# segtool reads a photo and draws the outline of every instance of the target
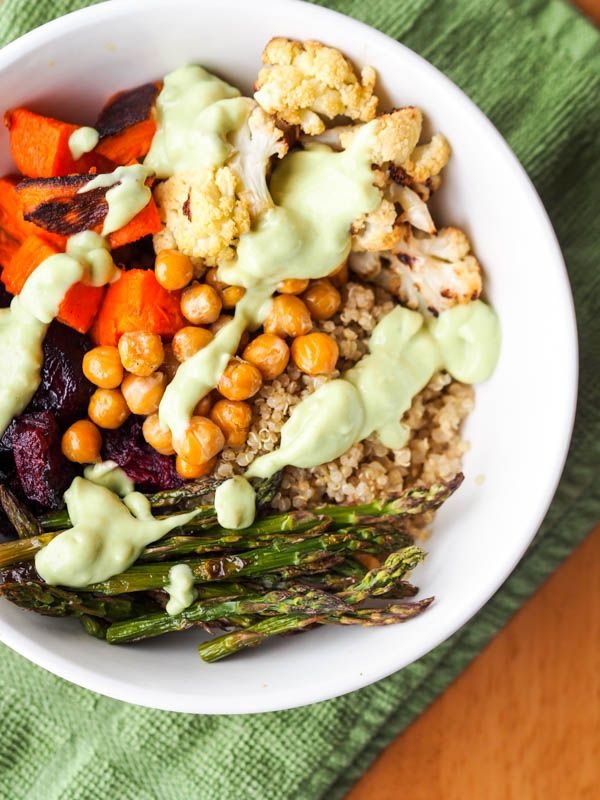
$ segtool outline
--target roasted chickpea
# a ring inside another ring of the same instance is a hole
[[[161,425],[158,414],[154,413],[149,416],[145,419],[142,427],[142,431],[145,441],[158,452],[163,455],[173,455],[175,451],[172,444],[172,437],[169,429]]]
[[[234,308],[237,303],[241,300],[244,295],[246,290],[242,287],[234,286],[228,286],[221,291],[221,294],[223,308],[230,309]]]
[[[198,402],[194,410],[194,415],[208,417],[213,403],[212,393],[209,393],[203,398]]]
[[[282,294],[298,295],[305,291],[309,283],[308,279],[287,279],[280,282],[277,287],[277,291]]]
[[[183,479],[195,479],[206,476],[212,472],[216,463],[216,457],[214,457],[202,464],[194,465],[186,461],[180,456],[178,455],[176,459],[176,471]]]
[[[329,276],[330,281],[338,288],[345,286],[348,281],[349,273],[347,261],[345,261],[335,269]]]
[[[269,313],[263,324],[265,332],[281,336],[297,337],[308,333],[313,326],[308,308],[300,298],[292,295],[279,295],[273,299]]]
[[[110,429],[116,429],[120,427],[128,417],[130,412],[122,392],[117,389],[102,389],[98,388],[93,394],[90,399],[88,407],[88,414],[91,420],[101,428]]]
[[[335,315],[339,309],[341,304],[341,295],[329,279],[322,279],[313,282],[303,295],[303,299],[307,306],[313,319],[320,321],[328,320]]]
[[[72,424],[65,432],[62,437],[61,446],[62,452],[69,461],[82,464],[98,462],[100,459],[100,452],[102,445],[102,437],[100,432],[96,426],[89,420],[82,419]]]
[[[210,413],[210,417],[221,429],[225,436],[225,444],[232,447],[240,447],[245,443],[249,427],[251,423],[252,413],[250,406],[246,402],[222,399],[216,402]]]
[[[165,391],[167,382],[164,373],[157,371],[151,375],[144,377],[133,375],[128,375],[124,378],[121,389],[129,410],[134,414],[146,416],[157,412],[160,401]]]
[[[261,373],[255,365],[240,359],[232,359],[226,368],[217,386],[218,391],[228,400],[245,400],[256,394],[262,386],[262,378]]]
[[[187,326],[177,331],[173,337],[172,344],[173,353],[179,362],[183,362],[190,358],[203,348],[214,338],[214,334],[206,328],[191,326]]]
[[[99,346],[90,350],[84,355],[82,366],[85,377],[96,386],[109,389],[118,387],[121,383],[124,373],[117,347],[111,346]]]
[[[248,344],[243,352],[243,358],[258,368],[264,380],[272,380],[282,374],[288,364],[290,355],[288,346],[284,339],[269,333],[264,333],[259,335]]]
[[[174,440],[173,445],[178,455],[189,463],[197,466],[205,463],[218,454],[223,448],[225,441],[222,431],[212,420],[201,416],[193,416],[185,433],[182,437]]]
[[[163,363],[165,354],[161,337],[156,334],[139,331],[124,333],[119,340],[118,348],[122,365],[130,373],[144,377],[152,374]]]
[[[215,288],[207,284],[203,284],[195,282],[183,291],[181,298],[181,311],[184,317],[191,323],[195,325],[205,325],[210,324],[216,321],[221,313],[222,303],[219,293]]]
[[[292,359],[298,368],[307,375],[331,374],[335,369],[339,353],[338,345],[332,337],[324,333],[316,332],[295,338],[291,347]]]
[[[166,378],[168,383],[173,379],[180,363],[173,352],[172,343],[164,344],[164,360],[161,369]]]
[[[214,288],[220,291],[227,288],[227,284],[219,280],[217,274],[217,268],[209,268],[204,277],[205,282]]]
[[[157,255],[155,261],[155,275],[159,284],[168,290],[178,290],[188,285],[193,278],[194,270],[192,263],[189,257],[182,253],[176,250],[162,250]]]

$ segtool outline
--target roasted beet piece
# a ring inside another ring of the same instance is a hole
[[[131,416],[120,429],[103,431],[104,445],[103,454],[104,458],[115,461],[128,475],[136,484],[136,488],[142,491],[157,491],[183,485],[183,481],[176,472],[174,458],[159,454],[145,442],[142,433],[142,423],[140,418]]]
[[[0,308],[7,308],[10,304],[13,298],[13,296],[9,293],[0,281]]]
[[[87,405],[95,387],[83,375],[82,362],[84,354],[92,347],[88,338],[57,322],[53,322],[49,329],[43,344],[44,358],[40,385],[26,411],[52,411],[60,425],[66,425],[86,415]]]
[[[66,460],[61,451],[61,435],[55,416],[49,410],[36,413],[27,413],[20,416],[16,422],[14,433],[12,438],[14,458],[18,476],[24,493],[27,498],[45,508],[60,508],[63,504],[63,494],[76,474],[72,464]]]

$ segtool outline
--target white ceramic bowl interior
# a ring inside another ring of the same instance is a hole
[[[197,61],[249,92],[258,69],[262,47],[272,35],[318,39],[340,48],[358,64],[374,64],[380,76],[379,89],[393,105],[418,104],[426,113],[433,129],[445,132],[454,150],[437,203],[439,221],[465,228],[486,271],[486,292],[500,316],[503,333],[502,354],[494,377],[476,391],[476,407],[465,430],[472,447],[464,461],[465,484],[440,514],[428,546],[429,556],[417,577],[422,596],[434,594],[438,600],[425,614],[407,624],[379,629],[322,628],[304,636],[274,642],[248,654],[212,666],[202,663],[196,653],[197,632],[179,634],[134,646],[110,647],[83,634],[76,623],[47,619],[0,602],[0,638],[30,660],[73,682],[121,700],[159,708],[198,713],[247,713],[287,708],[322,700],[363,687],[413,662],[452,634],[482,606],[509,574],[534,535],[552,498],[567,453],[575,404],[577,352],[572,300],[562,257],[544,209],[523,169],[491,123],[455,85],[413,52],[368,27],[327,10],[292,0],[262,0],[259,8],[242,0],[114,0],[65,17],[20,39],[0,52],[0,93],[3,109],[21,104],[74,121],[91,123],[109,94],[161,76],[179,65]],[[0,170],[12,170],[5,129],[0,131]]]

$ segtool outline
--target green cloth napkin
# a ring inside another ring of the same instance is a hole
[[[559,490],[539,534],[519,566],[498,593],[470,623],[423,659],[389,678],[350,695],[310,707],[265,715],[209,717],[182,715],[134,707],[96,695],[57,679],[3,647],[0,651],[1,695],[0,796],[17,800],[89,800],[93,798],[132,800],[199,798],[203,800],[308,800],[341,798],[379,752],[455,678],[524,601],[585,536],[600,515],[600,496],[596,471],[600,465],[600,294],[597,217],[600,206],[600,43],[598,33],[566,3],[537,0],[334,0],[322,3],[356,17],[397,38],[435,64],[468,93],[496,124],[526,167],[548,209],[566,257],[577,308],[581,346],[581,384],[578,416],[570,455]],[[6,0],[0,7],[0,43],[4,43],[51,18],[89,4],[84,0]],[[548,391],[560,391],[560,376],[551,376]],[[543,284],[534,302],[544,303]]]

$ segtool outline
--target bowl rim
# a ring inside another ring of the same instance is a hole
[[[452,80],[425,59],[400,42],[367,24],[334,10],[299,0],[262,0],[262,11],[281,6],[302,7],[303,13],[313,15],[324,29],[341,23],[376,42],[380,48],[388,51],[402,49],[404,58],[429,75],[470,112],[497,149],[503,152],[507,168],[521,185],[554,254],[562,285],[560,294],[564,305],[565,317],[562,321],[566,348],[569,352],[568,373],[562,375],[565,417],[556,438],[551,459],[546,459],[546,490],[518,547],[514,548],[508,568],[505,562],[494,582],[473,595],[443,632],[431,636],[412,651],[408,661],[397,656],[397,664],[380,663],[362,671],[359,677],[348,672],[333,692],[325,688],[316,691],[309,681],[306,687],[296,689],[293,698],[282,692],[232,701],[227,697],[211,697],[203,695],[196,700],[188,696],[129,684],[119,679],[100,675],[92,669],[75,664],[55,651],[48,649],[5,622],[0,613],[0,641],[35,664],[64,679],[87,689],[131,704],[171,711],[208,714],[257,713],[288,709],[323,701],[357,690],[389,676],[427,654],[455,633],[485,605],[507,579],[523,556],[538,530],[554,497],[568,454],[576,413],[578,382],[578,342],[574,302],[566,267],[557,238],[542,202],[524,168],[506,141],[485,114]],[[56,35],[71,32],[117,14],[124,16],[138,12],[150,13],[152,6],[161,7],[162,0],[107,0],[99,4],[86,7],[50,21],[16,39],[0,50],[0,72]],[[233,6],[238,0],[224,0]]]

